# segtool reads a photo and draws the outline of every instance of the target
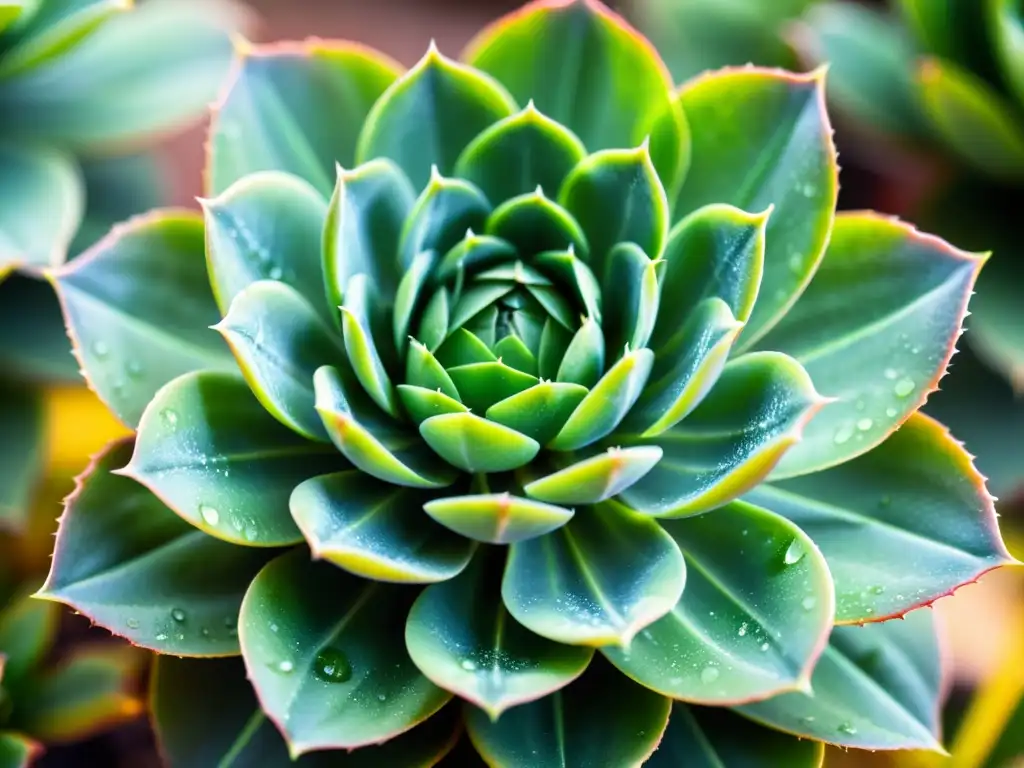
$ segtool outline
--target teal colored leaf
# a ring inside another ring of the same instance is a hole
[[[682,551],[686,562],[687,584],[682,600],[665,616],[643,630],[627,649],[606,648],[602,651],[626,675],[648,687],[674,699],[717,706],[763,700],[783,692],[807,689],[813,667],[827,642],[835,611],[833,587],[826,562],[809,536],[783,517],[737,501],[705,515],[662,523]]]
[[[430,517],[457,533],[474,540],[495,544],[510,544],[542,536],[566,524],[573,516],[573,510],[508,494],[486,493],[466,496],[448,496],[435,499],[424,504],[423,508]]]
[[[584,672],[593,655],[593,649],[558,644],[534,634],[510,617],[503,605],[493,599],[500,583],[500,569],[492,566],[500,564],[477,557],[467,569],[453,579],[427,588],[414,603],[406,624],[406,645],[413,662],[433,682],[483,710],[495,721],[508,709],[538,699],[567,685]]]
[[[44,433],[44,406],[42,393],[30,387],[7,384],[0,384],[0,431],[5,436],[0,443],[0,530],[20,531],[28,522],[31,504],[44,463],[45,456]]]
[[[566,209],[546,196],[539,185],[534,191],[513,197],[498,205],[487,221],[486,233],[512,244],[520,256],[526,259],[546,251],[570,251],[574,253],[588,254],[590,250],[586,236],[579,223]]]
[[[635,483],[655,466],[664,454],[657,446],[637,446],[629,448],[612,448],[588,458],[572,463],[557,471],[532,481],[523,488],[528,496],[542,501],[559,504],[594,504],[609,499]]]
[[[134,219],[116,228],[90,251],[52,275],[77,354],[91,387],[122,421],[134,427],[146,407],[160,388],[180,375],[200,369],[228,371],[236,367],[224,342],[207,327],[221,319],[206,274],[202,218],[190,212],[163,210]]]
[[[946,370],[965,314],[968,299],[984,258],[959,250],[932,236],[920,234],[909,225],[873,214],[845,213],[837,216],[827,253],[811,285],[776,328],[760,343],[764,348],[787,352],[804,366],[820,392],[832,399],[808,426],[803,440],[780,463],[776,476],[783,477],[815,471],[844,462],[876,446],[920,406]]]
[[[650,373],[654,356],[649,349],[640,349],[626,354],[611,367],[585,397],[556,436],[547,446],[553,450],[560,451],[576,450],[591,444],[613,432],[639,397]]]
[[[265,170],[284,171],[304,179],[326,197],[335,185],[337,163],[352,169],[356,163],[356,147],[360,129],[374,104],[399,75],[401,66],[376,51],[346,43],[329,43],[314,40],[306,43],[248,48],[240,52],[233,77],[215,112],[211,128],[205,181],[208,194],[217,195],[246,175]]]
[[[809,283],[827,244],[837,197],[837,164],[823,93],[823,69],[806,76],[758,68],[737,68],[709,74],[687,83],[680,91],[682,104],[692,129],[693,149],[691,167],[673,215],[677,220],[711,203],[725,203],[746,211],[763,211],[774,205],[765,233],[764,269],[757,303],[738,342],[744,350],[770,329]]]
[[[414,256],[399,284],[395,297],[393,311],[393,338],[396,350],[403,350],[408,336],[413,315],[424,304],[423,293],[430,275],[431,270],[436,259],[436,254],[432,251],[422,251]],[[447,325],[447,307],[444,307],[444,324]],[[437,339],[427,337],[428,347]]]
[[[461,402],[459,393],[444,367],[431,352],[422,344],[415,340],[411,340],[408,346],[406,360],[406,382],[412,385],[433,390],[439,390],[448,397]]]
[[[1024,104],[1024,61],[1021,56],[1021,50],[1024,45],[1024,20],[1019,8],[1014,5],[1013,0],[994,0],[989,3],[988,24],[998,60],[1005,78],[1016,96],[1018,104]]]
[[[441,392],[416,386],[404,385],[398,385],[397,390],[399,398],[405,410],[412,419],[419,423],[433,416],[449,413],[456,413],[467,412],[469,409],[459,401]]]
[[[107,154],[148,144],[202,118],[229,71],[232,50],[230,36],[246,27],[250,17],[238,4],[205,0],[159,0],[141,3],[129,12],[116,14],[71,49],[43,65],[4,81],[0,96],[0,113],[5,114],[5,134],[59,145],[87,154]],[[67,7],[67,2],[45,4]]]
[[[415,335],[424,339],[423,343],[429,351],[436,351],[447,337],[451,306],[450,294],[447,289],[442,287],[437,290],[430,298],[423,309]]]
[[[451,367],[446,370],[459,392],[461,401],[471,410],[483,413],[498,402],[513,396],[538,384],[537,377],[521,372],[500,361],[479,363]]]
[[[243,663],[239,659],[190,660],[161,656],[154,661],[150,706],[161,753],[171,768],[193,768],[206,765],[236,768],[251,765],[275,766],[292,764],[286,743],[272,721],[265,715],[247,678]],[[334,751],[309,753],[293,762],[299,768],[376,768],[383,765],[428,768],[451,749],[457,736],[457,709],[448,706],[421,726],[379,745],[346,752]]]
[[[974,469],[969,455],[943,426],[923,414],[914,414],[899,430],[870,452],[823,472],[759,486],[743,499],[783,516],[800,526],[820,546],[835,581],[838,623],[876,621],[896,617],[947,594],[995,567],[1012,561],[1000,538],[992,497],[986,491],[983,477]]]
[[[294,486],[306,479],[342,468],[344,463],[332,446],[309,441],[282,425],[266,412],[239,376],[209,372],[200,372],[180,377],[159,391],[140,419],[134,455],[121,473],[145,485],[186,521],[209,534],[230,543],[258,547],[278,546],[301,541],[301,536],[289,514],[288,499]]]
[[[514,113],[517,107],[511,96],[495,81],[483,73],[447,58],[433,44],[421,61],[388,89],[371,110],[362,129],[356,153],[358,163],[382,156],[394,160],[406,173],[417,188],[421,189],[427,184],[432,166],[437,166],[442,174],[450,175],[459,156],[472,139],[492,124]],[[410,130],[416,131],[417,141],[408,140]]]
[[[763,727],[720,707],[695,707],[676,701],[673,705],[668,727],[656,751],[645,765],[649,768],[676,768],[684,764],[690,768],[746,768],[753,765],[776,765],[791,768],[821,768],[825,755],[824,745],[818,742],[802,740],[769,728]]]
[[[332,322],[336,315],[333,307],[328,307],[324,299],[324,278],[320,255],[320,248],[327,208],[322,195],[304,180],[279,172],[259,172],[246,177],[232,185],[216,198],[204,202],[207,263],[214,294],[222,314],[226,314],[234,299],[251,284],[263,280],[274,280],[287,284],[301,294],[323,319]]]
[[[533,439],[543,445],[550,441],[559,431],[587,393],[587,389],[577,384],[545,381],[498,402],[488,408],[485,415],[487,419],[510,428]]]
[[[435,164],[431,169],[428,182],[419,196],[404,226],[399,247],[403,267],[407,267],[415,256],[424,251],[446,253],[468,237],[469,231],[482,229],[492,207],[481,191],[463,179],[443,177]]]
[[[82,380],[81,366],[72,354],[72,347],[59,300],[53,286],[37,276],[16,272],[5,279],[0,278],[0,365],[7,378],[29,383],[80,384]]]
[[[347,368],[338,369],[326,366],[314,373],[314,387],[316,394],[316,407],[332,440],[342,454],[360,470],[388,483],[415,488],[437,488],[449,485],[454,481],[455,473],[422,445],[415,432],[408,431],[367,402],[365,394]]]
[[[177,516],[149,491],[127,478],[113,473],[128,461],[133,450],[130,442],[114,443],[94,460],[69,499],[59,527],[51,571],[38,596],[68,605],[115,634],[129,639],[132,643],[157,652],[191,656],[218,656],[238,654],[237,617],[243,594],[255,575],[275,552],[264,549],[236,546],[213,538]]]
[[[282,731],[293,757],[321,749],[347,749],[379,743],[402,734],[440,710],[452,696],[426,679],[409,659],[403,640],[404,621],[416,592],[404,587],[360,580],[329,564],[309,562],[307,552],[296,550],[272,561],[256,576],[242,604],[240,631],[246,670],[266,714]]]
[[[614,439],[624,445],[657,445],[663,449],[664,457],[655,468],[622,494],[623,500],[635,510],[657,517],[677,517],[701,513],[723,505],[760,483],[790,447],[798,443],[808,421],[823,404],[806,372],[793,359],[778,353],[750,353],[728,364],[710,393],[684,421],[652,439],[619,434]]]
[[[382,410],[393,417],[399,415],[392,382],[384,364],[380,343],[391,341],[375,336],[374,332],[378,326],[373,315],[380,309],[380,295],[364,273],[353,275],[346,286],[344,304],[340,307],[342,315],[342,326],[346,351],[353,371],[366,392]]]
[[[683,181],[690,158],[690,135],[684,113],[672,96],[673,82],[666,67],[650,44],[621,18],[597,2],[534,3],[486,28],[468,45],[462,59],[496,77],[521,104],[533,99],[538,109],[574,132],[591,152],[635,146],[651,134],[652,158],[665,188],[672,194]],[[664,124],[652,134],[659,117]]]
[[[556,196],[567,174],[586,156],[586,149],[577,137],[564,126],[541,113],[531,99],[524,110],[496,123],[479,134],[465,149],[459,157],[454,168],[454,176],[472,182],[495,204],[532,192],[539,187],[550,197]]]
[[[13,600],[6,602],[0,615],[0,647],[4,659],[2,673],[4,687],[9,690],[32,686],[29,680],[52,651],[56,642],[60,618],[59,608],[25,594],[16,596]]]
[[[920,749],[943,752],[938,739],[940,703],[944,690],[939,644],[933,618],[929,611],[918,611],[906,616],[904,621],[894,621],[857,627],[840,627],[833,631],[830,643],[816,665],[811,682],[814,693],[787,693],[764,702],[739,707],[740,713],[758,722],[801,737],[838,745],[863,749]]]
[[[1024,278],[1024,261],[1002,250],[1002,239],[997,240],[992,230],[986,229],[981,236],[993,245],[996,257],[987,262],[977,279],[975,294],[971,297],[968,341],[984,360],[1006,378],[1018,390],[1024,389],[1024,327],[1016,321],[1017,287]],[[1007,218],[1002,228],[1011,238],[1015,238],[1015,225]]]
[[[733,315],[726,303],[716,296],[702,301],[692,309],[680,332],[673,337],[671,345],[656,353],[652,373],[648,384],[630,415],[628,423],[640,429],[644,437],[656,436],[676,425],[692,412],[713,388],[725,365],[734,341],[743,326]]]
[[[512,545],[502,584],[502,598],[512,617],[539,635],[565,644],[603,646],[616,645],[628,648],[637,633],[673,609],[683,591],[686,571],[680,549],[655,521],[644,518],[612,501],[580,510],[568,524],[547,535]]]
[[[85,202],[84,180],[74,158],[54,149],[6,143],[0,145],[0,225],[0,279],[17,266],[40,268],[62,264],[82,219]]]
[[[608,285],[611,249],[620,243],[632,242],[654,260],[661,257],[669,232],[669,203],[652,162],[649,146],[646,142],[634,149],[603,150],[586,157],[567,177],[558,195],[558,202],[580,223],[590,247],[589,265],[602,284]]]
[[[508,243],[498,238],[466,232],[464,238],[447,252],[436,267],[434,277],[439,283],[455,277],[461,271],[472,273],[489,266],[515,257],[515,249]]]
[[[484,342],[478,337],[464,328],[456,328],[438,350],[435,359],[444,366],[451,367],[475,363],[494,362],[497,358]]]
[[[606,347],[614,351],[628,347],[634,349],[647,347],[659,312],[660,292],[659,276],[664,263],[653,261],[635,243],[627,242],[615,246],[609,254],[605,280],[602,291],[607,311],[602,323],[602,329],[606,338]]]
[[[534,263],[555,281],[560,283],[563,290],[572,294],[588,316],[600,321],[602,317],[601,305],[602,305],[601,287],[592,271],[577,254],[573,247],[567,250],[542,252],[535,257]]]
[[[423,516],[422,507],[432,496],[421,491],[385,484],[356,470],[312,478],[298,485],[292,493],[290,501],[291,512],[316,558],[327,560],[355,575],[371,580],[401,583],[430,583],[453,578],[466,567],[474,550],[472,542],[453,534],[443,527],[429,523]]]
[[[286,284],[270,280],[263,280],[252,284],[235,297],[225,318],[214,328],[224,336],[253,392],[266,410],[283,424],[308,439],[326,441],[329,437],[315,408],[314,373],[321,366],[344,360],[344,351],[339,340],[304,297]]]
[[[461,293],[451,312],[449,323],[449,330],[450,334],[468,323],[479,314],[491,309],[496,302],[515,290],[515,284],[507,282],[482,282],[473,285]]]
[[[566,352],[574,337],[572,333],[548,316],[543,325],[537,347],[538,373],[541,378],[556,379]],[[595,333],[595,329],[589,329],[593,335],[594,346],[603,345],[603,334]],[[603,354],[600,364],[603,369]],[[593,378],[595,382],[599,374]]]
[[[343,304],[345,287],[352,276],[361,273],[367,274],[383,295],[390,296],[397,290],[403,268],[399,260],[399,237],[415,202],[415,192],[402,171],[386,158],[366,162],[353,170],[337,169],[337,180],[330,204],[323,235],[323,270],[327,284],[328,301],[332,307]]]
[[[466,709],[466,726],[474,747],[489,765],[526,766],[533,768],[562,768],[566,766],[638,766],[644,763],[657,747],[668,721],[671,702],[633,683],[601,661],[597,659],[581,677],[564,689],[539,700],[513,708],[494,721],[484,710],[468,705]],[[602,723],[599,729],[593,723]]]
[[[544,352],[551,352],[550,359],[557,367],[555,377],[559,382],[571,383],[586,388],[594,387],[601,378],[605,368],[606,350],[605,337],[597,320],[591,316],[585,320],[563,349],[560,344],[553,349],[545,349],[542,341],[546,338],[556,343],[558,338],[552,339],[549,335],[542,336],[541,354],[544,362]],[[551,365],[543,366],[550,371]],[[561,350],[561,355],[556,354]]]
[[[536,456],[540,449],[540,444],[533,439],[513,429],[470,413],[456,413],[432,417],[419,425],[420,433],[429,445],[439,456],[450,464],[470,473],[492,473],[513,470],[526,464]]]

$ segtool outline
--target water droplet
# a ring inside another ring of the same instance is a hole
[[[800,561],[804,556],[806,552],[803,543],[798,539],[793,539],[790,543],[784,555],[784,563],[787,565],[793,565]]]
[[[186,621],[186,615],[185,611],[179,608],[175,608],[171,610],[171,615],[174,620],[175,621],[180,623]]]
[[[885,379],[894,380],[898,377],[898,372],[892,368],[887,368],[884,372]]]
[[[341,651],[331,648],[324,648],[317,656],[314,663],[313,671],[317,678],[325,682],[334,683],[340,683],[348,681],[352,675],[352,668],[347,658]]]
[[[856,727],[852,723],[844,722],[838,726],[837,730],[841,733],[848,735],[855,735],[857,731]]]
[[[155,635],[155,639],[158,641],[165,641],[168,639],[168,635],[164,633],[159,633]]]
[[[461,661],[460,665],[463,670],[470,671],[476,671],[477,667],[476,663],[469,659],[465,659]]]
[[[803,599],[801,603],[802,608],[806,611],[812,610],[816,605],[816,599],[812,596],[808,596]]]
[[[143,371],[143,366],[138,360],[130,360],[127,365],[127,373],[130,378],[137,379],[140,377]]]
[[[127,626],[131,629],[137,629],[140,627],[140,623],[138,619],[134,618],[128,618],[126,621]]]
[[[199,504],[199,511],[202,518],[209,526],[216,526],[219,524],[220,516],[219,511],[215,508],[206,504]]]
[[[895,384],[893,392],[899,397],[906,397],[914,390],[915,386],[914,382],[908,378],[903,378]]]
[[[705,684],[710,684],[717,680],[720,674],[719,670],[713,666],[707,666],[702,671],[700,675],[701,682]]]
[[[92,345],[92,350],[96,357],[102,359],[107,357],[111,351],[109,347],[105,342],[97,340]]]
[[[282,660],[277,665],[277,670],[282,673],[287,674],[291,673],[294,669],[294,665],[291,661],[287,660]]]
[[[814,196],[818,190],[814,184],[808,182],[808,183],[803,184],[800,191],[804,196],[809,198]]]
[[[269,626],[271,632],[276,634],[279,630],[279,626],[275,623],[271,623]]]
[[[919,346],[914,346],[909,349],[910,353],[915,355],[920,353],[921,349]]]
[[[882,595],[885,591],[885,587],[881,585],[875,585],[870,588],[870,592],[875,595]]]
[[[227,628],[232,628],[236,626],[237,620],[234,616],[226,616],[224,619],[224,626]]]
[[[794,252],[789,256],[788,263],[789,269],[795,272],[800,272],[803,262],[802,258],[799,252]]]
[[[769,650],[770,646],[769,642],[765,642],[761,644],[760,649],[762,652],[766,652]]]
[[[271,267],[267,275],[273,280],[280,280],[283,275],[283,271],[280,266],[276,266]]]
[[[161,416],[167,425],[173,428],[177,425],[179,418],[178,414],[174,409],[166,408],[161,411]]]
[[[847,424],[840,427],[836,432],[834,436],[834,440],[835,444],[840,445],[848,442],[854,433],[853,427]]]
[[[885,413],[887,417],[891,418],[895,418],[898,412],[896,408],[891,406],[886,409]]]
[[[379,693],[377,697],[380,702],[385,702],[387,699],[387,695],[384,693]]]
[[[873,420],[870,418],[863,418],[858,421],[856,425],[858,430],[863,431],[867,431],[871,429],[874,424]]]
[[[210,638],[211,634],[211,630],[207,627],[202,627],[201,630],[201,635],[205,638]]]
[[[855,404],[855,409],[858,411],[862,411],[865,409],[866,405],[863,399],[858,399]]]
[[[815,716],[805,716],[800,718],[800,721],[805,724],[811,724],[815,722]]]
[[[744,621],[740,626],[737,632],[738,636],[742,637],[746,635],[748,630],[748,624]]]

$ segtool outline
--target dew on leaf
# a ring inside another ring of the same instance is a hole
[[[272,280],[280,280],[283,275],[283,271],[280,267],[275,265],[269,270],[268,275]]]
[[[876,595],[882,595],[885,591],[885,587],[882,585],[875,585],[870,588],[870,593]]]
[[[199,504],[199,511],[202,518],[209,526],[216,526],[219,524],[220,514],[216,508],[210,505],[204,504]]]
[[[889,406],[885,412],[887,417],[892,418],[896,417],[898,412],[896,408]]]
[[[279,662],[276,666],[277,670],[282,673],[286,674],[290,674],[294,669],[294,664],[289,660],[284,660]]]
[[[159,633],[155,635],[155,639],[158,641],[165,641],[168,639],[168,635],[165,633]]]
[[[908,378],[903,378],[896,383],[893,390],[896,396],[901,397],[906,397],[911,394],[915,388],[914,382]]]
[[[790,543],[784,555],[784,564],[791,565],[798,563],[805,555],[806,551],[802,542],[798,539],[794,538]]]
[[[716,681],[720,675],[720,671],[714,666],[707,666],[702,671],[700,675],[701,682],[705,684],[710,684]]]
[[[179,608],[175,608],[171,610],[171,615],[174,620],[175,621],[180,623],[186,621],[186,615],[185,611]]]
[[[340,683],[348,681],[352,675],[352,668],[346,656],[339,650],[331,648],[325,648],[317,654],[313,668],[315,676],[322,681],[332,683]]]
[[[769,650],[770,646],[768,642],[765,642],[761,644],[760,648],[761,652],[766,652]]]
[[[856,425],[858,430],[863,431],[867,431],[871,429],[874,424],[873,420],[870,418],[863,418],[858,421]]]
[[[143,374],[143,368],[141,363],[135,359],[128,362],[126,369],[128,376],[133,379],[137,379]]]
[[[92,352],[100,359],[106,358],[110,352],[109,346],[104,341],[97,340],[92,345]]]
[[[465,659],[461,661],[460,665],[463,670],[470,671],[476,671],[477,667],[476,663],[469,659]]]
[[[748,624],[744,621],[740,626],[737,632],[738,636],[743,637],[747,634],[748,628]]]
[[[884,377],[889,380],[894,380],[898,377],[898,373],[895,369],[891,368],[887,368],[884,372]]]
[[[166,408],[161,411],[161,416],[167,425],[173,428],[177,425],[179,418],[178,412],[170,408]]]
[[[816,605],[816,599],[812,596],[808,596],[803,599],[801,603],[802,608],[806,611],[812,610]]]
[[[840,427],[836,432],[834,436],[834,442],[838,445],[844,444],[850,440],[854,433],[853,427],[847,424]]]
[[[127,626],[131,629],[137,629],[140,627],[140,623],[138,619],[134,618],[128,618],[126,621]]]
[[[855,735],[857,731],[856,727],[852,723],[844,722],[839,725],[837,730],[841,733],[848,735]]]

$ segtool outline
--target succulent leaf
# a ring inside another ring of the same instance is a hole
[[[24,735],[11,731],[2,731],[0,735],[0,764],[6,768],[27,768],[43,751],[43,745]]]
[[[19,530],[25,525],[34,491],[35,480],[44,463],[44,406],[42,394],[27,387],[6,385],[0,385],[0,428],[5,436],[17,449],[8,456],[6,450],[0,468],[0,530]]]
[[[534,480],[523,488],[530,497],[543,501],[560,504],[596,504],[618,495],[653,469],[663,456],[663,451],[655,446],[637,446],[630,448],[612,448],[606,451],[570,464],[562,469]]]
[[[423,505],[424,510],[435,520],[462,535],[471,539],[492,544],[510,544],[544,535],[566,524],[573,516],[573,510],[562,507],[504,493],[485,493],[472,495],[437,498]]]
[[[60,616],[56,606],[44,603],[25,595],[6,605],[0,615],[0,647],[3,653],[2,679],[6,688],[23,686],[55,645]]]

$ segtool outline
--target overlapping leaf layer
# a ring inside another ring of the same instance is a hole
[[[534,3],[482,33],[457,63],[433,48],[409,71],[359,46],[315,42],[244,51],[213,122],[203,215],[162,210],[119,226],[79,262],[54,274],[67,320],[93,387],[138,435],[99,456],[67,507],[45,596],[68,603],[141,646],[183,657],[242,655],[244,662],[160,661],[155,692],[156,721],[171,760],[241,765],[255,749],[296,756],[346,748],[338,764],[434,765],[453,747],[461,724],[486,763],[505,766],[672,765],[674,755],[705,755],[708,764],[818,764],[821,748],[789,736],[875,749],[937,747],[938,654],[931,621],[917,612],[903,627],[833,628],[906,614],[1007,561],[984,485],[958,442],[916,411],[946,368],[981,260],[896,222],[865,214],[834,215],[837,170],[819,77],[748,68],[711,74],[677,90],[647,43],[597,1]],[[217,718],[199,714],[217,696]]]

